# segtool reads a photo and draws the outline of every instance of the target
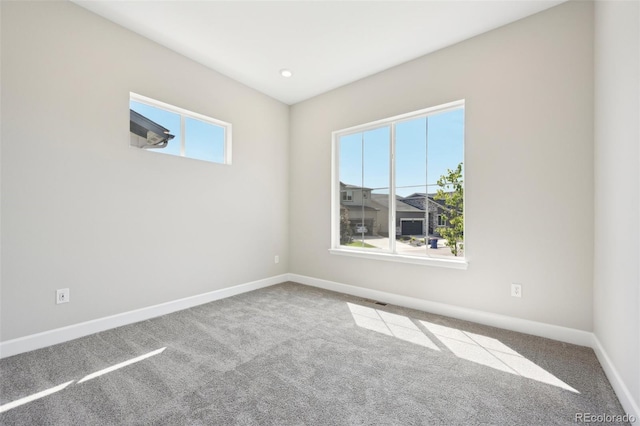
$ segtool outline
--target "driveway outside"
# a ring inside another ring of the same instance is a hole
[[[400,240],[396,240],[396,250],[398,254],[415,255],[425,255],[441,257],[454,257],[449,248],[445,244],[445,240],[439,237],[438,242],[438,249],[432,249],[429,244],[419,246],[413,246],[406,242]],[[365,236],[364,237],[365,242],[376,247],[383,249],[388,249],[389,245],[389,238],[380,236]],[[360,236],[358,238],[354,238],[354,240],[358,240]]]

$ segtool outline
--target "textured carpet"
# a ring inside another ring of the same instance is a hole
[[[35,351],[0,360],[0,425],[108,425],[113,424],[206,425],[540,425],[575,424],[576,413],[620,415],[625,414],[591,349],[389,305],[383,306],[358,298],[291,283],[285,283]],[[23,399],[31,395],[41,396],[28,403]],[[45,397],[39,392],[61,388]]]

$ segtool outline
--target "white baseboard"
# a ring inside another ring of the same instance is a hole
[[[296,274],[288,274],[290,281],[347,294],[441,315],[501,328],[583,346],[592,347],[592,333],[585,331],[522,319],[476,310],[405,296],[310,277]]]
[[[61,343],[95,333],[145,320],[232,296],[277,284],[288,280],[288,274],[276,276],[201,294],[139,309],[47,331],[11,340],[0,342],[0,359],[37,349]]]
[[[589,347],[593,349],[626,412],[640,420],[640,409],[598,339],[593,333],[559,326],[532,321],[415,298],[301,275],[288,273],[206,293],[93,320],[19,338],[0,343],[0,358],[6,357],[61,343],[95,333],[159,316],[288,281],[401,306],[496,327]]]
[[[628,388],[607,354],[596,335],[592,334],[592,347],[602,367],[626,413],[635,417],[636,421],[640,420],[640,411],[638,403],[633,398]]]

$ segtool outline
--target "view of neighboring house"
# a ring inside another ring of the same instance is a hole
[[[442,215],[445,208],[445,204],[443,200],[435,200],[435,194],[414,193],[406,197],[402,197],[400,200],[404,203],[423,211],[428,210],[429,214],[428,219],[428,235],[439,235],[436,231],[438,227],[447,227],[448,225],[444,216]],[[406,230],[400,235],[407,235]],[[397,212],[398,210],[398,202],[397,205]]]
[[[387,237],[391,234],[389,230],[389,194],[380,194],[372,193],[373,189],[346,184],[340,182],[340,199],[341,207],[347,209],[351,227],[355,231],[357,224],[364,224],[368,235],[378,235]],[[405,197],[396,195],[396,211],[395,236],[414,236],[437,235],[436,228],[446,226],[442,216],[443,210],[443,201],[433,199],[435,194],[415,193]]]
[[[355,233],[356,224],[363,224],[367,229],[366,235],[381,235],[379,213],[380,215],[380,208],[373,206],[371,199],[373,189],[346,184],[340,182],[340,194],[341,206],[347,209],[350,223]]]

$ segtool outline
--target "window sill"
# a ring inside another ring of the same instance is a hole
[[[453,260],[430,257],[422,257],[402,255],[389,253],[367,252],[357,250],[341,249],[335,249],[329,249],[329,252],[333,255],[338,255],[354,257],[388,261],[438,267],[466,270],[468,267],[468,263],[466,259],[462,258]]]

